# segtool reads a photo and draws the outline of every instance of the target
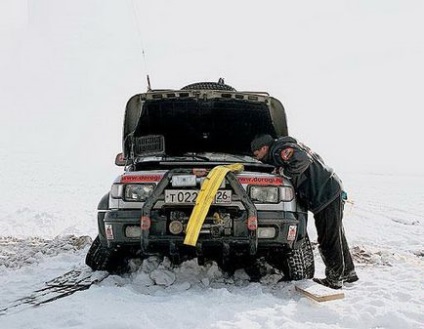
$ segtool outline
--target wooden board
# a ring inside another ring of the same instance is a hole
[[[343,299],[345,295],[343,291],[330,288],[326,287],[311,280],[304,280],[295,283],[295,289],[309,298],[314,300],[318,302],[330,301],[332,300]]]

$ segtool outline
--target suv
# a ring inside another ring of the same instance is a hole
[[[200,264],[206,260],[215,260],[223,270],[233,271],[238,267],[246,267],[263,260],[282,271],[286,280],[297,280],[313,277],[314,271],[313,251],[307,233],[307,211],[296,200],[295,192],[289,179],[275,173],[274,167],[258,161],[251,156],[250,143],[254,136],[260,133],[267,133],[276,138],[288,134],[285,111],[280,101],[263,92],[239,92],[227,85],[220,79],[219,83],[209,82],[195,83],[178,90],[153,90],[133,96],[127,103],[123,127],[123,152],[117,155],[115,163],[125,167],[123,174],[116,178],[109,192],[101,200],[98,207],[98,234],[86,256],[86,263],[94,270],[104,270],[114,273],[122,273],[129,270],[128,260],[132,258],[144,258],[154,255],[167,256],[175,263],[191,258],[197,258]],[[189,226],[196,226],[191,243],[187,243]],[[208,202],[198,202],[206,193],[211,194]],[[211,181],[215,186],[215,191],[211,190]],[[217,169],[222,177],[217,178]]]

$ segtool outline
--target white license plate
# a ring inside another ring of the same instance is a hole
[[[199,190],[165,190],[165,202],[168,203],[179,204],[190,203],[194,203],[199,193]],[[232,191],[230,190],[218,190],[218,191],[215,197],[214,202],[216,204],[231,203]]]

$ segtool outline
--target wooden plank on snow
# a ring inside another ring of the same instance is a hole
[[[299,292],[305,295],[305,296],[318,302],[330,301],[333,300],[342,299],[346,296],[342,290],[338,290],[326,287],[311,280],[305,280],[301,281],[295,283],[295,289]]]

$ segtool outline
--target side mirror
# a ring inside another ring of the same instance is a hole
[[[122,153],[118,153],[115,158],[115,165],[120,166],[125,166],[126,164],[126,160],[123,153],[121,152]]]

